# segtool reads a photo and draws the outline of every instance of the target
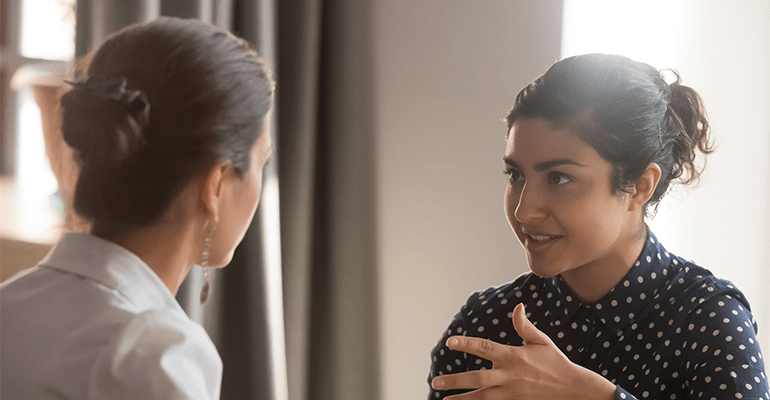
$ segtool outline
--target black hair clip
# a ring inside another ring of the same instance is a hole
[[[134,109],[140,111],[144,111],[150,108],[150,104],[139,98],[141,91],[137,90],[126,90],[127,78],[123,77],[112,79],[106,79],[95,75],[90,77],[85,81],[78,82],[64,81],[66,83],[75,87],[81,87],[88,91],[93,96],[99,98],[112,100],[125,107]]]

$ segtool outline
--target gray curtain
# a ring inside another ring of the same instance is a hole
[[[369,2],[353,0],[280,0],[278,4],[278,87],[279,169],[281,187],[281,217],[289,391],[291,400],[318,399],[379,399],[379,375],[377,306],[375,203],[373,76],[371,31],[373,11]]]
[[[98,45],[109,34],[129,24],[151,20],[161,15],[197,18],[229,30],[253,43],[262,56],[274,64],[278,83],[273,132],[276,151],[265,172],[265,184],[258,213],[230,265],[212,276],[212,293],[208,304],[202,308],[197,301],[202,281],[200,268],[194,268],[176,297],[191,317],[205,325],[224,361],[222,399],[334,400],[379,398],[377,340],[374,149],[372,89],[373,72],[370,31],[372,15],[368,2],[353,0],[78,0],[76,39],[76,53],[81,56]]]

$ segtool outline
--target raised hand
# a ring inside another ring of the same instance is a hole
[[[487,339],[463,336],[452,336],[447,341],[447,346],[453,350],[469,353],[492,361],[494,367],[490,370],[472,371],[435,377],[431,383],[435,390],[476,389],[475,391],[445,398],[449,400],[486,400],[535,399],[539,400],[560,399],[572,399],[613,400],[616,389],[614,385],[596,373],[571,362],[558,348],[547,335],[536,328],[526,317],[523,304],[518,304],[514,310],[512,319],[515,330],[524,341],[524,346],[509,346],[500,344]]]

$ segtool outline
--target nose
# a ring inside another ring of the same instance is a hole
[[[525,183],[520,192],[516,194],[512,193],[517,200],[514,211],[514,216],[519,223],[528,224],[543,219],[544,219],[547,214],[545,204],[543,200],[541,192],[536,185],[530,185],[529,183]]]

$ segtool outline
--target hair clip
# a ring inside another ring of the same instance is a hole
[[[64,80],[64,82],[72,86],[85,89],[93,96],[99,98],[112,100],[125,107],[135,109],[139,111],[144,111],[150,108],[150,104],[139,98],[141,91],[137,90],[126,90],[127,80],[124,76],[113,79],[106,79],[100,76],[95,75],[90,77],[86,81],[74,82]]]

